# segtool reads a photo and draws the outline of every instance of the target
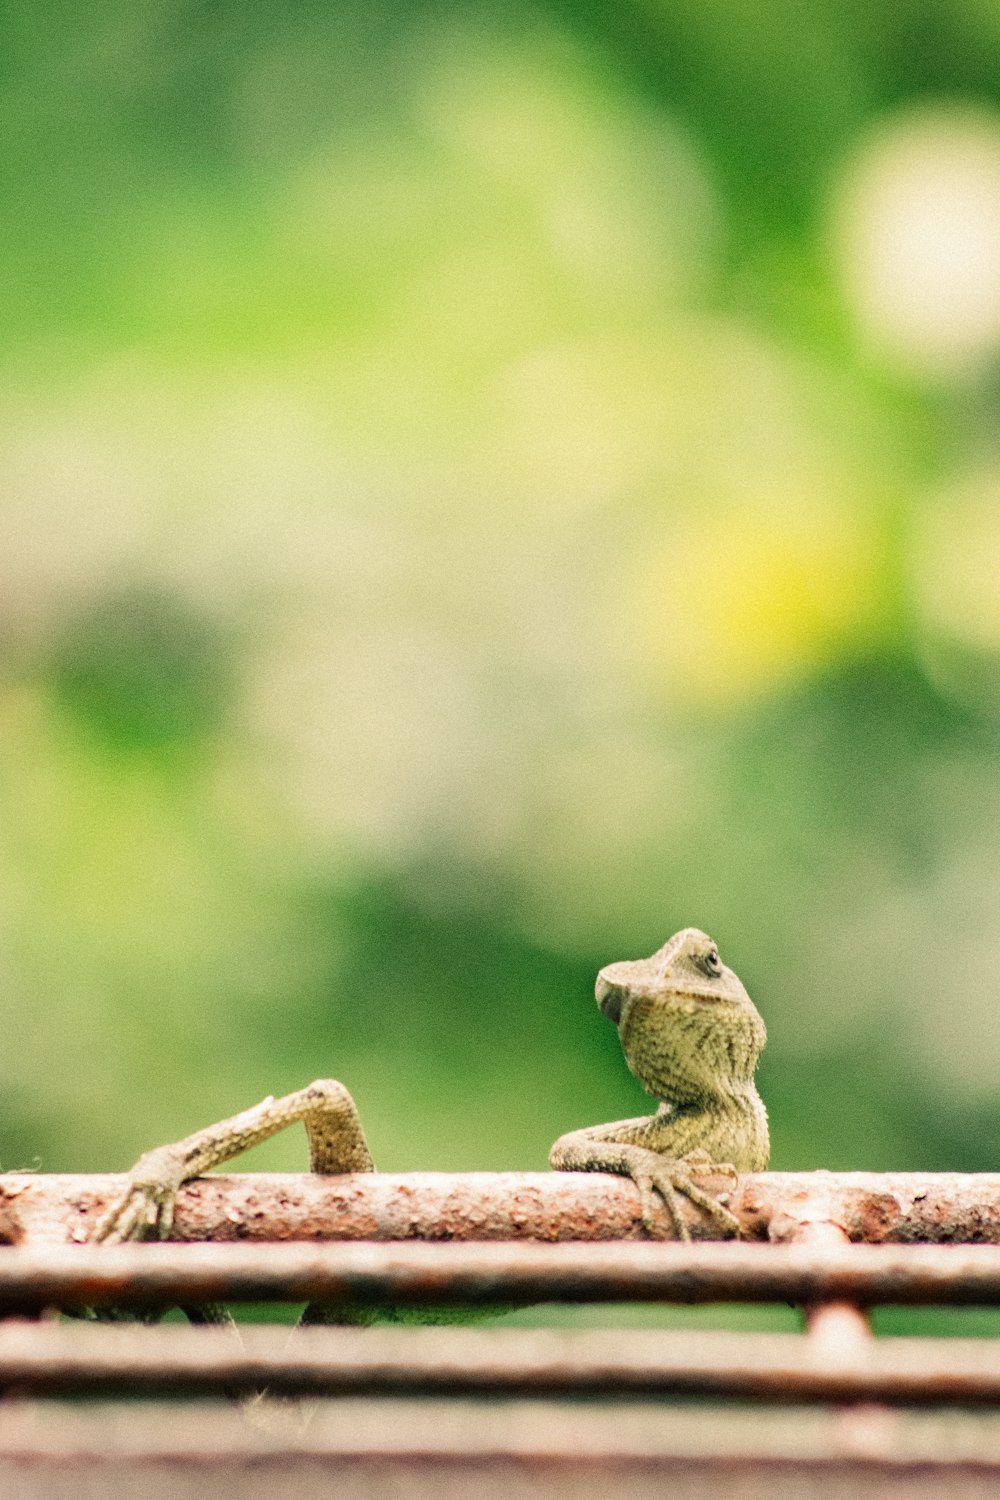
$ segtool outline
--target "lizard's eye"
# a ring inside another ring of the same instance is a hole
[[[706,952],[697,956],[697,961],[699,965],[709,976],[716,977],[722,974],[722,963],[717,948],[713,947]]]

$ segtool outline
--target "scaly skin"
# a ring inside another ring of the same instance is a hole
[[[678,1238],[690,1238],[676,1196],[681,1192],[731,1234],[739,1234],[738,1220],[720,1203],[694,1184],[694,1176],[764,1170],[769,1157],[767,1114],[752,1077],[766,1038],[765,1025],[736,974],[721,962],[715,943],[698,929],[682,929],[649,959],[614,963],[599,971],[595,993],[600,1008],[617,1026],[628,1066],[650,1094],[661,1102],[654,1115],[574,1131],[555,1141],[549,1163],[558,1170],[609,1172],[632,1177],[640,1190],[644,1226],[651,1235],[661,1234],[655,1196],[662,1198]]]

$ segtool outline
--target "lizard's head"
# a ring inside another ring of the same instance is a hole
[[[749,1081],[766,1038],[764,1024],[737,975],[721,961],[715,942],[699,929],[684,928],[648,959],[612,963],[599,971],[595,994],[601,1010],[617,1025],[628,1065],[651,1094],[661,1099],[680,1100]]]

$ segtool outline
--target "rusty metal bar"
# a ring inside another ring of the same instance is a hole
[[[1000,1246],[843,1246],[649,1243],[645,1244],[408,1244],[145,1245],[30,1248],[0,1250],[0,1311],[23,1314],[47,1307],[130,1305],[144,1307],[224,1301],[321,1301],[344,1306],[522,1305],[548,1301],[601,1302],[654,1300],[687,1303],[722,1301],[879,1304],[1000,1304]]]
[[[527,1240],[644,1240],[637,1191],[631,1181],[602,1174],[536,1173],[371,1174],[324,1177],[308,1174],[214,1174],[186,1185],[179,1194],[173,1237],[178,1240],[392,1240],[396,1239]],[[741,1223],[744,1239],[796,1239],[804,1225],[832,1222],[853,1242],[1000,1242],[1000,1174],[889,1174],[812,1172],[748,1174],[735,1187],[729,1178],[705,1179],[705,1185],[724,1198]],[[81,1243],[124,1182],[120,1175],[80,1176],[0,1173],[0,1243]],[[717,1229],[684,1200],[682,1204],[693,1237],[711,1237]]]
[[[308,1430],[279,1436],[252,1428],[237,1410],[213,1402],[154,1408],[91,1404],[6,1402],[0,1432],[0,1490],[26,1500],[98,1495],[107,1500],[202,1500],[207,1488],[222,1500],[311,1500],[332,1493],[340,1500],[406,1495],[407,1500],[464,1500],[471,1492],[488,1500],[524,1494],[562,1500],[604,1500],[609,1493],[627,1493],[631,1500],[657,1500],[665,1494],[687,1500],[737,1492],[747,1500],[797,1500],[804,1495],[941,1497],[945,1500],[990,1494],[1000,1480],[1000,1449],[992,1414],[939,1417],[928,1411],[898,1409],[876,1425],[844,1424],[839,1413],[806,1408],[673,1407],[656,1401],[619,1405],[562,1401],[436,1401],[432,1421],[422,1400],[346,1398],[319,1404]]]
[[[286,1330],[244,1329],[244,1343],[228,1330],[167,1327],[161,1329],[9,1324],[0,1330],[0,1390],[47,1396],[127,1394],[134,1397],[254,1393],[266,1387],[271,1396],[417,1395],[428,1396],[647,1396],[706,1397],[795,1403],[879,1401],[900,1404],[1000,1404],[1000,1352],[991,1340],[879,1339],[856,1361],[827,1363],[801,1336],[635,1330],[570,1333],[541,1330],[402,1329],[384,1330],[302,1328],[289,1337]]]

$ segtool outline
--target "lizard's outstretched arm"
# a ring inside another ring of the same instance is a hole
[[[124,1190],[96,1225],[93,1239],[113,1243],[142,1238],[153,1232],[166,1239],[172,1226],[176,1194],[182,1183],[236,1156],[300,1119],[305,1125],[309,1142],[311,1171],[321,1174],[375,1171],[356,1106],[348,1090],[336,1080],[318,1080],[303,1089],[277,1099],[270,1096],[257,1105],[175,1143],[157,1148],[141,1156],[130,1172]]]
[[[335,1080],[318,1080],[301,1090],[277,1099],[270,1097],[255,1106],[179,1141],[143,1154],[130,1172],[123,1191],[95,1227],[93,1239],[110,1243],[141,1239],[156,1232],[163,1239],[170,1235],[176,1194],[182,1183],[226,1161],[302,1119],[309,1141],[311,1171],[324,1174],[375,1171],[356,1106],[346,1086]],[[454,1323],[476,1322],[507,1310],[505,1306],[478,1308],[435,1306],[416,1309],[333,1305],[309,1303],[301,1316],[300,1323],[364,1324],[381,1322]],[[183,1309],[193,1321],[221,1323],[236,1328],[226,1310],[219,1303]]]
[[[677,1239],[690,1240],[690,1234],[680,1210],[677,1194],[682,1193],[730,1233],[739,1235],[739,1221],[719,1201],[697,1187],[691,1179],[698,1175],[737,1175],[731,1163],[716,1163],[702,1147],[682,1148],[674,1122],[662,1113],[576,1130],[559,1138],[550,1150],[549,1163],[556,1170],[607,1172],[631,1177],[639,1189],[643,1223],[648,1233],[659,1238],[663,1234],[655,1210],[655,1194],[659,1194],[667,1210]]]

